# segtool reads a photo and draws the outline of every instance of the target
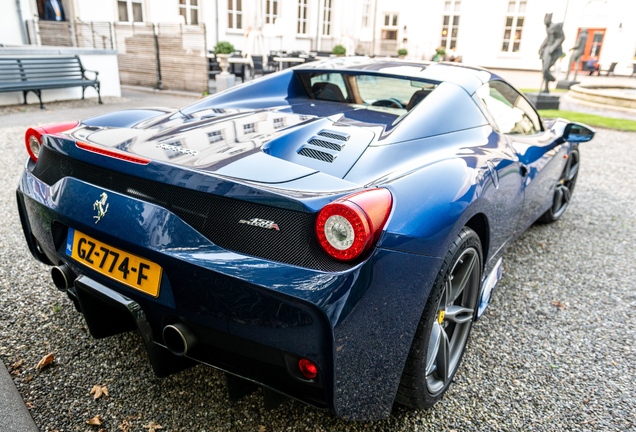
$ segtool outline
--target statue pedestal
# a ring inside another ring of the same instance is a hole
[[[540,92],[534,92],[532,93],[527,93],[525,94],[529,101],[534,105],[537,110],[559,110],[559,96],[552,94]]]
[[[573,85],[580,84],[580,82],[579,81],[571,80],[561,80],[557,82],[556,88],[559,89],[565,89],[569,90]]]

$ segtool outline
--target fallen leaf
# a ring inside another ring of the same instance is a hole
[[[131,425],[130,424],[128,420],[124,420],[119,424],[118,429],[124,432],[130,432]]]
[[[89,394],[94,396],[94,400],[95,400],[99,399],[102,395],[109,396],[109,394],[108,390],[106,386],[96,385],[94,385]]]
[[[560,301],[552,301],[551,304],[557,307],[561,310],[565,310],[566,309],[566,305]]]
[[[34,405],[30,402],[26,402],[26,404],[25,404],[28,409],[33,409],[34,407]]]
[[[18,376],[19,376],[21,372],[19,371],[21,370],[15,369],[17,370],[13,370],[11,373],[11,375]]]
[[[36,370],[41,369],[48,365],[55,360],[54,359],[52,352],[43,357],[38,363],[35,368]]]
[[[259,425],[258,428],[258,432],[265,432],[267,430],[266,426],[262,425]]]
[[[20,360],[14,363],[10,366],[13,369],[17,369],[23,366],[24,361],[25,360],[21,359]]]
[[[616,361],[612,361],[612,363],[615,367],[618,363]]]
[[[153,421],[151,421],[151,423],[143,427],[146,429],[149,429],[149,432],[156,432],[156,430],[163,429],[161,425],[158,424]]]
[[[28,376],[30,377],[26,377],[23,381],[25,383],[27,383],[33,379],[33,376]]]
[[[100,417],[100,415],[96,415],[96,416],[86,422],[87,424],[92,425],[101,425],[102,423]]]
[[[107,432],[107,429],[103,428],[101,429],[99,429],[98,432]]]
[[[337,347],[336,351],[338,352],[342,350],[343,349],[343,345],[342,345],[338,347]]]

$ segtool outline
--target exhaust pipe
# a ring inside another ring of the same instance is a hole
[[[192,330],[186,325],[180,322],[177,322],[173,324],[165,326],[163,330],[163,338],[166,346],[175,356],[184,356],[197,345],[198,341],[196,336]]]
[[[61,264],[63,265],[53,267],[51,270],[51,274],[54,285],[60,290],[64,292],[68,290],[73,284],[76,277],[66,264]]]

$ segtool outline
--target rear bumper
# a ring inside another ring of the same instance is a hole
[[[18,203],[26,239],[35,257],[48,264],[66,263],[79,277],[75,289],[80,306],[95,337],[105,337],[117,331],[139,328],[157,375],[165,375],[188,366],[192,360],[207,364],[256,382],[315,406],[330,409],[342,417],[357,420],[385,418],[389,415],[412,338],[441,260],[436,258],[377,249],[367,261],[345,272],[329,273],[287,265],[228,251],[213,244],[172,213],[156,205],[109,191],[110,212],[98,225],[93,222],[92,204],[104,190],[72,178],[65,178],[50,187],[38,180],[26,168],[18,187]],[[162,266],[164,270],[159,297],[153,298],[117,283],[76,262],[64,253],[68,226],[111,245],[146,258]],[[162,345],[162,328],[178,320],[187,323],[203,341],[185,360],[172,355]],[[314,381],[302,380],[292,369],[300,357],[308,358],[318,366],[320,376]],[[98,319],[90,319],[98,314],[106,315]],[[124,323],[119,329],[115,322]]]

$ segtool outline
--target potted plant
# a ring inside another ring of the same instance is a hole
[[[408,53],[408,51],[406,49],[402,48],[403,49],[399,49],[397,53],[398,53],[398,57],[403,60]]]
[[[228,42],[224,41],[219,41],[216,45],[214,49],[215,55],[222,71],[221,74],[226,75],[228,74],[228,70],[229,64],[228,60],[231,55],[235,50],[232,44]]]
[[[337,45],[333,48],[332,53],[338,57],[344,56],[346,54],[346,50],[344,46],[340,45]]]

